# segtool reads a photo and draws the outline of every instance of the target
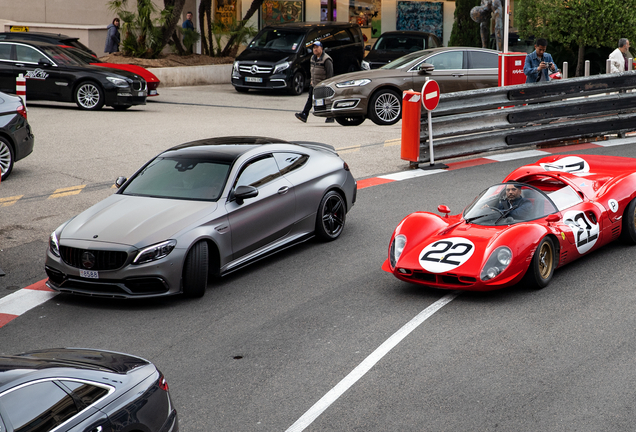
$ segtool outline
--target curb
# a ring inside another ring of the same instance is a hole
[[[187,66],[179,67],[151,68],[146,69],[158,77],[161,82],[159,87],[173,87],[218,84],[230,84],[233,64],[221,64],[219,65]]]

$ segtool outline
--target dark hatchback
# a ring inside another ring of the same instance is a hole
[[[97,57],[96,53],[81,43],[77,37],[73,37],[61,34],[51,33],[29,32],[2,32],[0,35],[0,40],[12,40],[16,39],[25,40],[29,40],[52,43],[58,45],[65,45],[74,47],[82,50],[93,56]]]
[[[10,356],[0,356],[0,431],[5,432],[71,432],[112,432],[117,431],[178,432],[178,415],[169,396],[166,380],[159,370],[149,361],[131,355],[107,351],[84,349],[47,349]]]
[[[45,42],[18,40],[0,40],[0,92],[15,93],[16,79],[20,73],[26,78],[26,100],[45,100],[63,102],[75,102],[81,109],[92,110],[99,110],[105,105],[121,110],[126,109],[134,105],[145,105],[147,96],[147,83],[143,78],[130,72],[88,65],[67,54],[64,48]]]
[[[234,62],[231,81],[237,91],[245,92],[251,89],[270,90],[283,89],[294,95],[300,95],[310,83],[310,61],[313,43],[318,40],[323,44],[325,51],[333,59],[334,75],[360,70],[360,66],[364,52],[363,38],[361,30],[357,24],[343,23],[327,23],[295,22],[269,26],[261,30]]]
[[[375,43],[372,49],[369,44],[364,48],[369,51],[361,64],[363,70],[377,69],[389,63],[394,60],[412,52],[432,48],[442,47],[443,45],[438,37],[430,33],[415,31],[390,31],[382,34]]]
[[[23,103],[21,98],[2,93],[0,91],[0,178],[4,181],[11,173],[15,162],[24,158],[32,153],[34,145],[34,136],[27,120],[27,111]]]

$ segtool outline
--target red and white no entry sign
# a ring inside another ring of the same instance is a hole
[[[440,95],[440,91],[439,86],[437,82],[433,80],[427,80],[422,89],[422,103],[425,109],[429,111],[434,110],[438,106]]]

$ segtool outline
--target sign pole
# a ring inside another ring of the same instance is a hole
[[[509,49],[508,41],[509,35],[509,28],[510,20],[509,22],[510,6],[510,2],[513,0],[503,0],[504,4],[504,22],[503,49],[503,53],[507,53]]]
[[[429,165],[434,167],[434,156],[433,143],[432,122],[432,117],[431,110],[427,110],[428,119],[428,123],[429,145],[430,161]],[[426,81],[429,81],[429,78],[427,76]]]
[[[424,107],[428,112],[428,135],[429,145],[430,163],[428,168],[447,168],[447,166],[443,164],[435,165],[433,142],[432,121],[432,112],[438,105],[440,97],[440,89],[438,84],[435,80],[431,80],[428,76],[422,89],[421,96],[422,94],[422,103]]]

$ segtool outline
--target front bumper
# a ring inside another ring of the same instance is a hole
[[[247,74],[233,72],[231,81],[233,86],[241,88],[254,89],[262,89],[267,90],[284,89],[288,87],[288,79],[285,74],[269,75],[260,74],[255,76]]]
[[[340,89],[335,89],[330,86],[328,87],[319,87],[314,91],[313,110],[315,116],[322,117],[347,117],[362,116],[366,117],[367,111],[367,104],[366,99],[354,93],[350,90],[340,91]]]
[[[44,267],[48,277],[46,284],[49,288],[59,292],[91,296],[114,298],[144,298],[174,295],[182,292],[181,281],[183,264],[187,250],[175,248],[169,255],[159,260],[144,264],[136,265],[129,264],[136,253],[128,253],[129,257],[124,265],[114,270],[97,270],[98,278],[88,278],[80,275],[80,268],[69,265],[60,258],[53,255],[48,248]]]

